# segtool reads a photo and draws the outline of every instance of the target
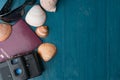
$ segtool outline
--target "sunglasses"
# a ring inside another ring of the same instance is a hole
[[[14,1],[12,0],[8,0],[5,5],[0,12],[1,12],[0,15],[0,19],[4,21],[9,23],[10,22],[16,21],[20,19],[24,14],[24,8],[28,5],[32,5],[37,1],[35,0],[26,0],[22,5],[15,9],[11,11],[9,11],[12,3]]]

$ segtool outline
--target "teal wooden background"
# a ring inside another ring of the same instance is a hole
[[[57,54],[50,62],[46,63],[44,63],[45,69],[45,71],[42,76],[29,80],[120,80],[120,28],[120,0],[59,0],[57,7],[57,12],[55,13],[48,13],[47,11],[47,22],[44,24],[49,26],[50,31],[49,36],[45,39],[42,40],[45,42],[49,42],[54,43],[57,47]],[[15,7],[21,4],[25,0],[15,0]]]

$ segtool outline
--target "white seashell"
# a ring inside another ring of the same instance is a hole
[[[45,23],[46,19],[46,14],[45,13],[39,5],[34,5],[28,12],[25,18],[25,21],[30,25],[36,27],[41,26]]]
[[[55,12],[56,10],[56,6],[57,0],[40,0],[40,3],[41,5],[46,11],[51,12]]]

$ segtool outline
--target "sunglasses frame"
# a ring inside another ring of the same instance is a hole
[[[26,0],[22,5],[17,8],[13,10],[8,12],[6,11],[8,13],[5,13],[1,15],[0,14],[0,19],[6,22],[10,22],[15,21],[21,18],[24,14],[24,8],[28,5],[32,5],[37,1],[35,0]],[[10,6],[12,5],[7,5],[7,3],[10,1],[8,0],[8,2],[6,2],[5,8],[6,7]],[[12,1],[14,0],[9,0]],[[3,8],[5,9],[4,6]],[[2,10],[3,10],[3,9],[2,8]]]

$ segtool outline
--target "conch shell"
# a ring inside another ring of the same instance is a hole
[[[46,19],[46,14],[45,13],[40,6],[41,5],[34,5],[28,12],[25,18],[25,21],[30,25],[36,27],[41,26],[45,23]]]
[[[46,11],[51,12],[55,12],[56,10],[56,6],[57,0],[40,0],[40,3],[41,5]]]

